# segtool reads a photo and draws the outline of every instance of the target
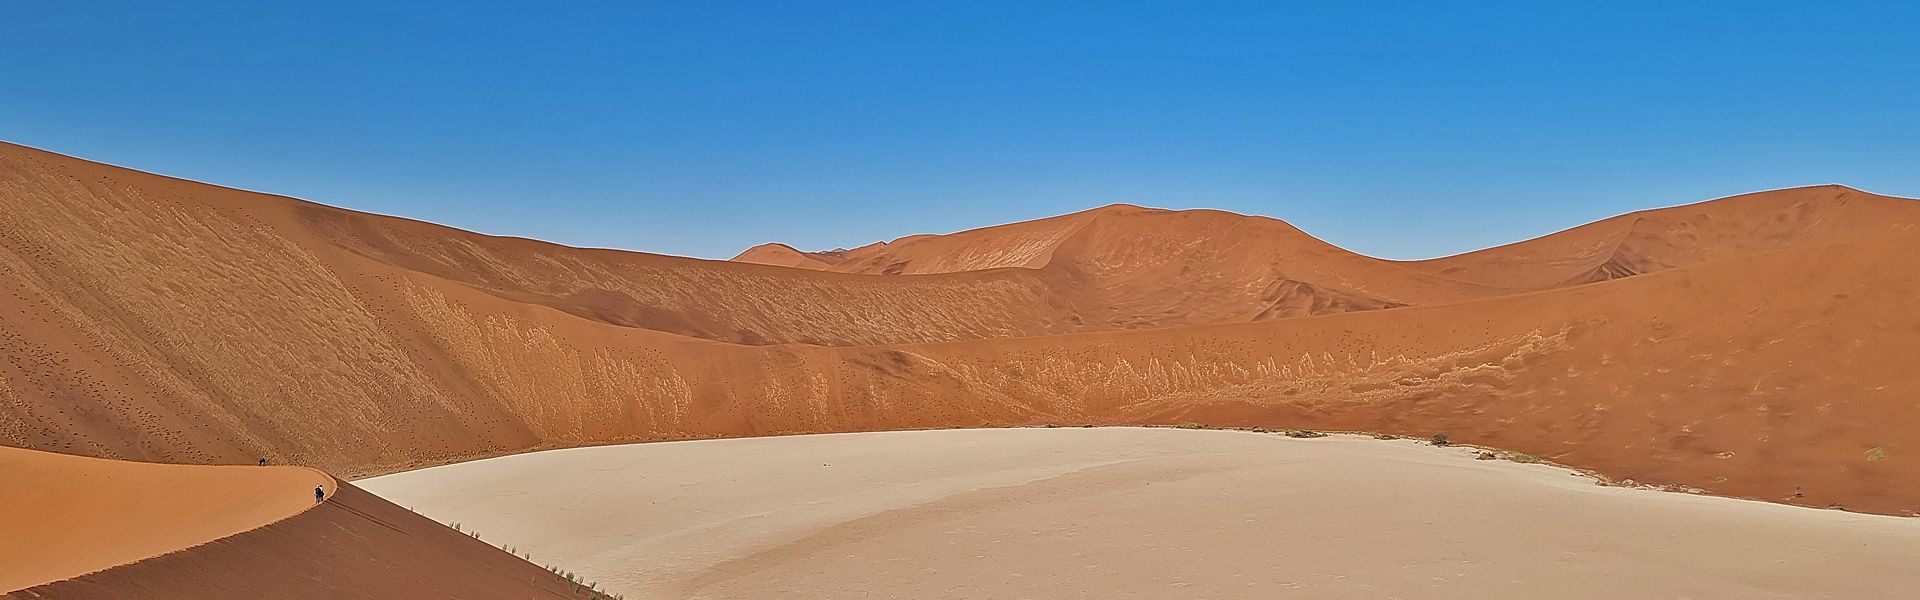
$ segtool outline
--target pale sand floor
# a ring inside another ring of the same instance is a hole
[[[393,501],[533,555],[535,563],[560,565],[633,598],[1912,598],[1920,586],[1920,520],[1798,508],[1758,502],[1609,487],[1551,466],[1472,460],[1468,449],[1346,436],[1302,440],[1247,432],[1129,428],[918,431],[659,443],[550,451],[433,468],[355,482]]]

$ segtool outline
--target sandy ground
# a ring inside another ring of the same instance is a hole
[[[1249,432],[1127,428],[1063,428],[897,432],[682,442],[558,450],[432,468],[355,482],[393,501],[531,553],[535,562],[565,566],[632,598],[1263,598],[1896,598],[1920,588],[1912,557],[1920,554],[1920,520],[1801,508],[1750,501],[1601,486],[1557,467],[1470,459],[1471,450],[1346,436],[1302,440]]]

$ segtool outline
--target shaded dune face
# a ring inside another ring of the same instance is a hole
[[[359,476],[540,448],[667,439],[961,426],[1183,422],[1382,431],[1496,445],[1635,480],[1763,499],[1895,514],[1920,509],[1920,490],[1891,483],[1920,479],[1917,377],[1900,362],[1920,349],[1920,329],[1901,316],[1920,291],[1920,267],[1895,259],[1918,251],[1916,203],[1837,187],[1782,190],[1630,215],[1510,246],[1435,261],[1385,262],[1335,248],[1277,220],[1211,211],[1166,211],[1122,206],[951,235],[908,238],[779,266],[594,250],[483,235],[129,171],[15,146],[0,147],[0,303],[0,443],[76,454],[185,463],[250,462],[259,454]]]
[[[260,527],[295,515],[315,505],[312,489],[319,484],[331,490],[336,482],[318,470],[296,467],[225,467],[131,463],[12,448],[0,447],[0,504],[8,515],[0,525],[0,593],[107,569]]]
[[[604,600],[600,596],[566,582],[549,571],[345,483],[327,502],[288,518],[227,537],[114,568],[4,594],[0,598],[20,600],[131,598],[212,600],[386,598],[446,598],[516,600]]]

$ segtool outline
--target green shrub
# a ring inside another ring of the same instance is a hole
[[[1444,433],[1436,433],[1431,436],[1430,441],[1434,446],[1447,446],[1450,442],[1448,434]]]

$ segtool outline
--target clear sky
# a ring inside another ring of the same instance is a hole
[[[766,240],[819,249],[1047,216],[1118,202],[1175,208],[1208,207],[1279,217],[1359,253],[1420,259],[1514,241],[1622,212],[1769,188],[1835,182],[1889,194],[1920,197],[1920,11],[1913,2],[1254,2],[867,2],[540,2],[100,3],[65,0],[0,0],[0,139],[141,169],[483,231],[585,245],[720,258]]]

